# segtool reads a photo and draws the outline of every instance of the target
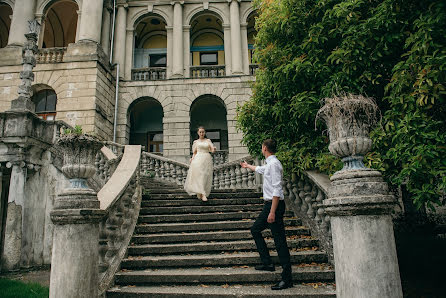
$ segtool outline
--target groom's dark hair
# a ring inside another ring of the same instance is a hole
[[[270,153],[274,154],[276,153],[277,145],[276,141],[273,139],[267,139],[263,141],[262,145],[264,145]]]

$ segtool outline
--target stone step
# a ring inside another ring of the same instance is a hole
[[[251,219],[255,219],[259,215],[259,211],[251,212],[244,212],[240,211],[238,212],[205,213],[197,214],[192,213],[190,214],[176,214],[154,215],[140,215],[138,219],[138,223],[156,223],[179,222],[196,222],[213,221],[234,220]],[[286,217],[293,217],[294,215],[291,211],[287,211],[284,215]]]
[[[118,272],[115,276],[115,285],[160,285],[193,284],[197,285],[204,284],[249,284],[274,283],[281,280],[281,269],[277,267],[275,272],[258,271],[251,267],[245,268],[241,266],[234,266],[235,268],[231,267],[227,268],[198,268],[176,269],[164,269],[132,270]],[[305,267],[293,266],[293,283],[304,282],[321,282],[326,281],[330,282],[334,280],[334,271],[326,264]]]
[[[169,233],[150,235],[133,235],[131,242],[139,244],[148,243],[152,244],[157,243],[168,243],[189,242],[212,241],[229,241],[234,240],[253,239],[250,230],[237,230],[235,231],[224,231],[210,232],[188,233]],[[287,236],[311,235],[309,229],[305,227],[288,227],[285,232]],[[262,234],[266,237],[271,237],[271,232],[268,230],[264,230]]]
[[[137,269],[160,268],[182,268],[205,267],[226,267],[242,265],[255,265],[260,264],[259,254],[256,252],[238,252],[234,253],[209,254],[191,255],[159,256],[145,256],[131,257],[124,259],[121,263],[121,269]],[[327,256],[324,252],[311,250],[309,251],[304,251],[290,252],[292,264],[311,263],[322,263],[327,262]],[[272,261],[277,265],[279,264],[279,260],[276,254],[272,254]]]
[[[170,207],[163,207],[159,206],[157,207],[148,207],[140,209],[140,215],[153,215],[176,214],[199,213],[221,212],[258,211],[262,210],[263,206],[258,204],[256,205],[229,205],[207,206],[192,206]]]
[[[168,254],[173,255],[177,254],[206,253],[211,253],[227,251],[253,251],[257,249],[253,240],[243,240],[241,241],[215,242],[207,242],[189,243],[185,245],[184,243],[174,244],[157,244],[135,245],[128,246],[128,256],[160,255]],[[318,239],[303,238],[301,239],[289,239],[287,243],[290,249],[294,249],[312,247],[318,246]],[[275,248],[273,240],[266,240],[267,246],[271,249]]]
[[[183,223],[173,223],[151,224],[140,224],[136,226],[135,232],[136,234],[151,233],[181,232],[204,231],[229,230],[250,229],[254,222],[254,220],[241,220],[237,221],[227,221],[205,222],[196,222],[190,223],[186,225]],[[301,220],[295,219],[284,219],[285,226],[301,226]]]
[[[205,202],[196,198],[191,198],[175,199],[169,200],[149,199],[142,201],[141,207],[163,206],[166,207],[173,206],[171,207],[180,206],[198,206],[221,205],[234,205],[257,204],[263,204],[263,200],[258,197],[252,198],[239,198],[233,197],[235,198],[211,199]]]
[[[274,297],[283,298],[293,298],[297,297],[320,298],[336,297],[336,292],[334,284],[326,284],[320,283],[316,286],[311,284],[295,284],[293,288],[277,291],[270,290],[270,285],[230,285],[226,284],[221,286],[205,286],[201,285],[193,286],[146,286],[130,287],[126,286],[122,287],[114,287],[107,292],[107,297],[114,298],[137,298],[146,297],[169,298],[229,298],[268,298]]]
[[[199,199],[195,196],[188,195],[188,193],[171,191],[172,192],[160,193],[162,191],[160,190],[156,192],[151,191],[144,193],[143,197],[143,201],[146,200],[161,200],[184,199],[189,199],[193,198],[198,200]],[[215,199],[238,198],[260,198],[264,195],[260,192],[234,192],[223,191],[219,192],[212,192],[208,197],[210,200]]]

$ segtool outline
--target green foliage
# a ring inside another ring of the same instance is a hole
[[[1,297],[6,298],[17,298],[21,297],[26,298],[31,297],[40,298],[40,297],[44,298],[49,296],[49,287],[44,287],[39,284],[35,283],[25,283],[20,281],[4,279],[2,278],[0,281]]]
[[[424,1],[414,0],[316,0],[255,0],[258,10],[255,60],[259,63],[252,99],[238,108],[238,127],[244,134],[243,142],[248,146],[251,154],[259,156],[262,139],[275,137],[280,145],[278,155],[283,162],[286,173],[296,172],[316,168],[329,174],[339,169],[341,163],[329,154],[327,137],[320,130],[315,130],[315,117],[322,99],[342,92],[367,95],[375,98],[383,114],[382,124],[370,134],[374,142],[374,148],[365,158],[366,165],[383,171],[387,181],[395,186],[404,185],[417,206],[440,204],[446,188],[446,90],[446,2],[439,0]],[[325,127],[317,122],[318,128]]]
[[[79,125],[75,125],[74,129],[69,128],[65,129],[64,129],[63,133],[66,134],[74,134],[79,135],[83,134],[83,130],[81,126]]]

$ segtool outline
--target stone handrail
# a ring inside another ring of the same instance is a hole
[[[167,181],[176,184],[180,186],[184,185],[186,179],[189,166],[186,164],[176,161],[154,154],[143,151],[141,159],[141,175],[151,177],[157,180]]]
[[[100,223],[99,240],[99,294],[102,295],[109,287],[113,280],[115,273],[118,269],[122,259],[126,253],[127,248],[133,234],[139,214],[142,192],[139,180],[139,167],[141,156],[141,146],[137,145],[130,145],[125,147],[123,156],[121,161],[111,177],[97,195],[100,205],[100,209],[105,211],[105,215]]]
[[[104,143],[107,147],[111,149],[111,150],[115,155],[119,155],[123,154],[125,146],[126,145],[124,145],[110,141],[105,141]]]
[[[194,66],[190,67],[190,71],[192,79],[193,78],[205,78],[224,77],[226,74],[225,69],[225,65],[217,65],[205,66],[201,65],[203,66]]]
[[[246,156],[246,157],[227,163],[214,167],[213,184],[213,189],[257,189],[260,185],[259,179],[257,179],[256,174],[252,171],[245,169],[240,166],[240,162],[245,160],[252,165],[255,162],[251,156]]]
[[[149,67],[147,68],[142,68],[132,69],[132,79],[135,81],[150,81],[161,80],[165,80],[167,79],[166,74],[166,67]]]
[[[45,48],[39,49],[36,58],[36,62],[39,63],[56,63],[63,62],[63,57],[67,49],[66,47],[56,47],[54,48]]]
[[[333,249],[330,225],[330,218],[326,213],[323,204],[323,200],[327,198],[330,181],[327,175],[322,174],[312,171],[305,172],[304,177],[298,177],[294,175],[290,178],[285,178],[282,185],[283,185],[284,194],[287,205],[291,207],[295,214],[297,216],[301,219],[304,225],[310,227],[313,236],[317,237],[319,239],[321,247],[326,251],[329,257],[329,261],[333,263]]]

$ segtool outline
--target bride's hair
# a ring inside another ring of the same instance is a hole
[[[206,129],[202,126],[200,126],[197,128],[197,132],[201,129],[205,130]]]

